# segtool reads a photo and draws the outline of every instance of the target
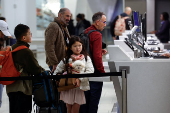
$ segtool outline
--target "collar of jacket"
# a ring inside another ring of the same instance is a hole
[[[95,25],[91,25],[94,29],[102,34],[101,31],[96,28]]]
[[[29,48],[30,45],[26,42],[20,41],[17,40],[16,44],[20,45],[24,45]]]
[[[68,26],[62,22],[61,23],[61,19],[60,21],[58,17],[55,17],[54,20],[54,22],[56,22],[60,25],[65,28]]]

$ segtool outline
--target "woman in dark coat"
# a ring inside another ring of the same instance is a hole
[[[163,12],[160,17],[161,21],[161,25],[160,29],[154,34],[157,36],[161,43],[168,43],[169,39],[169,30],[170,26],[169,19],[169,14],[167,12]]]

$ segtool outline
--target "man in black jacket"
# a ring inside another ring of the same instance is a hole
[[[85,19],[85,15],[84,14],[80,14],[82,15],[82,19],[85,26],[85,30],[86,29],[91,26],[91,25],[90,21],[89,21]]]
[[[117,21],[119,14],[113,21],[111,24],[110,29],[111,34],[114,40],[119,39],[119,37],[115,35],[114,30],[116,21]],[[131,14],[131,10],[132,11],[130,7],[126,7],[125,10],[125,12],[119,15],[122,17],[127,17]],[[125,19],[126,29],[126,30],[130,30],[130,28],[128,24],[128,21],[132,21],[130,20],[132,19],[129,18]]]

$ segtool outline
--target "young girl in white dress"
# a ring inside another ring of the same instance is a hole
[[[67,113],[79,113],[80,104],[81,105],[86,103],[84,92],[85,91],[90,89],[89,87],[89,83],[87,78],[77,78],[75,82],[77,88],[72,89],[65,91],[61,91],[60,96],[60,100],[62,100],[66,103],[67,109]],[[76,36],[72,36],[70,40],[69,39],[69,44],[66,55],[65,59],[67,64],[68,62],[70,65],[73,61],[77,60],[81,60],[85,65],[83,69],[80,74],[85,73],[93,73],[94,71],[93,65],[91,60],[83,45],[83,43],[80,38]],[[62,72],[64,69],[65,65],[63,61],[64,60],[61,60],[56,69],[54,73]],[[82,85],[81,83],[82,81]]]

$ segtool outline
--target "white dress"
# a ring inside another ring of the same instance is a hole
[[[76,88],[65,91],[61,91],[60,96],[60,100],[63,100],[65,103],[73,105],[75,103],[80,104],[78,105],[84,104],[86,103],[85,99],[84,90],[90,89],[89,88],[89,83],[87,78],[79,78],[81,82],[82,82],[84,83],[80,84],[80,88]],[[88,73],[94,73],[94,69],[93,65],[89,56],[87,56],[87,61],[86,63],[85,57],[82,61],[85,63],[85,67],[82,70],[84,71],[79,74]],[[64,69],[65,64],[64,64],[62,60],[61,60],[56,69],[54,73],[62,72]],[[73,62],[72,61],[71,57],[69,60],[69,63]]]

